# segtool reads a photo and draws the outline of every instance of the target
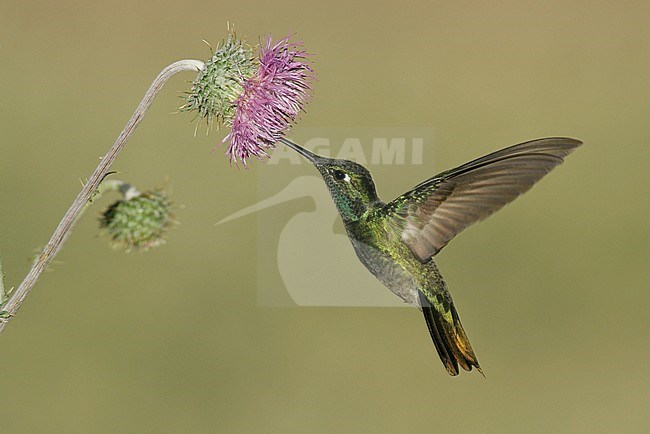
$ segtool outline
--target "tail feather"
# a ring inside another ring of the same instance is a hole
[[[424,294],[420,293],[419,296],[423,314],[432,339],[441,360],[450,375],[455,376],[459,374],[459,366],[465,370],[470,372],[474,366],[482,375],[484,375],[461,323],[457,311],[452,303],[443,305],[436,303],[431,303]]]

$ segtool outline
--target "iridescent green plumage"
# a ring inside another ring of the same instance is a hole
[[[582,144],[578,140],[566,138],[546,138],[511,146],[430,178],[390,203],[379,201],[370,172],[359,164],[346,160],[325,158],[314,154],[287,140],[281,140],[313,163],[322,176],[342,217],[347,232],[359,259],[383,284],[407,303],[422,309],[431,337],[442,361],[450,375],[457,375],[459,366],[468,371],[473,367],[482,372],[477,359],[462,326],[449,291],[432,258],[456,235],[473,223],[487,217],[529,189],[548,172],[561,163],[568,154]]]

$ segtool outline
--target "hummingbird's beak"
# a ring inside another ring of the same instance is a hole
[[[315,164],[319,156],[309,151],[295,143],[285,138],[281,138],[280,141],[286,145],[300,154],[312,163]]]

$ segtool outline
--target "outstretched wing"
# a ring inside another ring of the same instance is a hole
[[[487,217],[530,189],[539,180],[556,166],[562,163],[564,158],[583,142],[569,138],[544,138],[515,145],[490,154],[440,174],[423,182],[410,191],[391,202],[385,205],[385,212],[400,231],[402,239],[422,262],[426,262],[443,248],[453,237],[472,224]]]

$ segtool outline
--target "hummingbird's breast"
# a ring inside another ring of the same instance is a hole
[[[349,238],[359,259],[368,270],[382,283],[405,302],[410,305],[420,308],[418,289],[421,284],[418,277],[412,271],[411,261],[409,257],[415,258],[408,248],[401,240],[391,236],[390,232],[371,224],[370,226],[360,223],[356,225],[346,225]]]

